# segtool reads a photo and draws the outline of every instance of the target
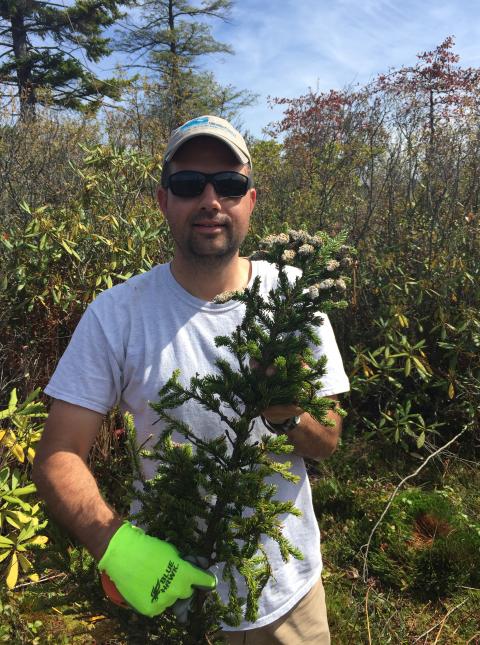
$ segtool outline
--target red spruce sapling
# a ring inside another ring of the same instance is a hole
[[[302,554],[282,535],[283,514],[300,514],[292,502],[275,500],[276,486],[267,480],[274,472],[291,482],[297,479],[290,471],[290,462],[275,458],[293,450],[285,435],[277,436],[266,429],[260,441],[251,439],[254,422],[268,406],[294,402],[321,422],[328,424],[326,413],[335,405],[331,398],[317,396],[325,370],[326,358],[315,359],[310,346],[319,343],[315,328],[322,322],[319,313],[346,306],[345,295],[348,279],[343,275],[351,265],[350,249],[344,243],[344,238],[293,230],[268,237],[259,243],[259,250],[250,258],[268,260],[278,267],[278,283],[265,300],[259,293],[260,278],[256,278],[251,287],[239,292],[226,292],[215,298],[218,303],[235,300],[245,304],[243,321],[230,336],[215,337],[217,347],[227,347],[229,359],[219,357],[211,374],[193,377],[188,388],[180,383],[177,370],[159,392],[159,401],[151,404],[164,424],[163,432],[152,449],[142,455],[159,463],[155,478],[144,482],[144,490],[138,496],[143,508],[135,518],[150,534],[169,541],[176,546],[183,557],[195,557],[208,568],[223,562],[223,578],[229,585],[229,603],[224,604],[216,592],[205,594],[197,592],[190,605],[185,630],[185,643],[210,642],[221,621],[235,627],[244,618],[253,622],[257,616],[259,596],[271,575],[269,562],[261,543],[261,536],[267,536],[276,542],[285,561],[291,557],[302,558]],[[175,409],[191,399],[216,415],[224,433],[212,439],[197,436],[195,429],[175,418]],[[239,597],[235,571],[244,579],[247,591],[245,598]],[[173,433],[184,438],[181,443],[172,439]]]

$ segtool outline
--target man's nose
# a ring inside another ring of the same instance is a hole
[[[201,200],[200,207],[221,210],[220,198],[211,182],[207,182],[207,183],[201,195]]]

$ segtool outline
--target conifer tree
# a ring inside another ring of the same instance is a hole
[[[240,110],[251,105],[256,101],[256,95],[247,90],[241,90],[230,84],[224,86],[216,80],[212,72],[182,71],[173,85],[167,79],[152,80],[144,94],[145,119],[154,121],[162,134],[165,144],[172,129],[192,118],[202,114],[213,114],[231,121],[236,119]]]
[[[131,15],[119,37],[117,45],[119,49],[131,55],[131,61],[125,66],[139,69],[146,68],[151,78],[159,80],[159,87],[156,93],[165,128],[169,132],[193,116],[206,112],[220,114],[222,106],[226,105],[236,108],[251,104],[255,96],[246,90],[241,95],[230,85],[223,88],[216,83],[210,73],[198,71],[198,62],[203,56],[219,53],[233,53],[229,45],[215,40],[205,19],[227,20],[233,0],[203,0],[199,2],[183,0],[139,0],[140,15]],[[204,104],[206,100],[210,104],[207,111]]]
[[[340,276],[352,263],[342,237],[332,238],[323,233],[312,236],[302,231],[291,231],[264,239],[255,257],[275,262],[279,270],[278,284],[265,299],[260,292],[260,277],[245,291],[221,294],[215,301],[237,300],[246,306],[243,320],[230,337],[218,336],[215,345],[227,347],[233,360],[217,359],[215,373],[192,377],[189,387],[182,387],[176,371],[159,393],[159,401],[152,404],[165,428],[153,449],[144,453],[145,457],[159,461],[157,476],[144,483],[144,491],[138,495],[143,507],[136,518],[151,535],[171,541],[184,557],[195,555],[206,568],[223,562],[223,579],[229,583],[229,603],[223,604],[216,592],[205,595],[198,592],[190,604],[183,644],[213,643],[220,621],[235,626],[245,617],[249,622],[256,619],[259,597],[271,574],[269,561],[259,541],[262,535],[272,538],[278,545],[284,560],[303,556],[283,535],[281,516],[286,513],[300,514],[292,502],[275,500],[276,486],[266,479],[276,473],[290,481],[296,481],[289,469],[291,464],[280,457],[292,451],[287,436],[265,432],[260,441],[250,440],[254,422],[268,406],[294,402],[322,423],[328,424],[326,413],[335,405],[331,398],[317,396],[325,370],[326,357],[315,359],[310,346],[319,343],[316,328],[321,321],[317,313],[345,306],[344,296],[348,279]],[[214,439],[200,438],[193,428],[175,418],[175,408],[191,399],[218,416],[225,433]],[[235,571],[245,580],[247,596],[239,597]],[[173,442],[173,432],[183,435],[185,442]],[[302,272],[293,272],[290,265],[296,265]]]
[[[119,98],[121,89],[126,83],[116,79],[100,79],[86,67],[85,62],[97,62],[103,57],[111,53],[109,39],[102,36],[103,31],[121,17],[120,7],[130,5],[132,0],[76,0],[72,3],[66,1],[54,2],[42,0],[0,0],[0,57],[2,61],[0,68],[0,83],[6,88],[15,87],[20,104],[20,115],[24,119],[35,115],[35,105],[45,103],[63,108],[94,111],[100,106],[103,97]]]

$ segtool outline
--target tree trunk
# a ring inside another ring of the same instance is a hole
[[[174,4],[174,0],[169,0],[169,19],[170,41],[169,47],[171,56],[169,63],[170,69],[168,73],[169,77],[171,109],[170,108],[169,123],[170,131],[180,126],[183,121],[181,113],[182,92],[180,86],[180,77],[177,52],[177,37],[175,33],[175,17],[173,13]]]
[[[21,120],[27,120],[35,117],[35,108],[36,100],[34,88],[32,81],[32,71],[31,64],[28,58],[28,51],[27,34],[24,21],[27,10],[30,8],[31,4],[30,0],[18,0],[15,12],[11,15],[12,38],[13,48],[16,65],[18,93],[20,104],[20,114]]]

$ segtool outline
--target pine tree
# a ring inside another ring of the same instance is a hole
[[[212,75],[198,70],[198,60],[203,56],[218,53],[232,53],[231,47],[214,39],[211,33],[211,28],[203,19],[227,20],[233,0],[203,0],[195,3],[184,0],[142,0],[140,4],[141,10],[139,17],[130,17],[118,41],[118,48],[133,56],[127,67],[148,69],[148,74],[159,81],[158,106],[168,132],[190,118],[204,112],[206,95],[211,97],[208,113],[220,114],[221,108],[226,104],[240,106],[252,104],[254,97],[250,92],[242,92],[242,100],[231,86],[224,87],[211,85]],[[202,93],[202,87],[209,85],[208,94]],[[194,101],[197,93],[199,101]]]
[[[246,90],[240,90],[232,85],[223,85],[219,83],[211,72],[199,72],[191,70],[181,72],[173,90],[171,84],[162,80],[151,84],[146,99],[147,118],[155,120],[165,134],[165,141],[173,128],[184,122],[201,114],[214,114],[231,121],[236,119],[240,110],[251,105],[256,101],[256,95]]]
[[[115,79],[100,79],[88,69],[82,60],[96,63],[103,57],[111,53],[108,38],[102,37],[102,31],[121,17],[119,6],[131,4],[129,0],[77,0],[69,6],[64,3],[35,0],[0,0],[0,50],[3,61],[0,67],[0,83],[7,87],[15,87],[20,104],[20,114],[23,119],[35,116],[35,105],[44,103],[54,106],[83,111],[95,111],[101,104],[103,97],[119,98],[121,89],[126,83]]]
[[[153,450],[144,452],[145,457],[159,461],[157,476],[144,483],[144,490],[139,496],[143,507],[137,517],[149,534],[171,541],[184,556],[194,554],[205,567],[224,562],[223,575],[230,588],[229,601],[225,606],[216,593],[196,595],[190,607],[183,643],[190,645],[211,642],[220,622],[238,626],[243,617],[255,621],[260,594],[271,575],[270,564],[260,542],[262,534],[277,542],[284,560],[303,556],[283,535],[281,517],[285,513],[300,514],[292,502],[275,500],[276,486],[266,480],[275,473],[290,481],[295,481],[288,462],[276,457],[292,451],[286,435],[277,436],[266,430],[260,441],[249,441],[255,420],[267,406],[295,402],[322,423],[328,423],[326,413],[335,405],[331,398],[317,396],[325,370],[325,357],[315,359],[310,346],[317,343],[318,312],[346,306],[344,298],[347,280],[339,274],[352,264],[342,237],[331,238],[324,234],[310,235],[300,230],[265,238],[256,257],[274,262],[279,270],[278,284],[264,300],[260,292],[260,278],[242,292],[228,292],[217,297],[217,302],[236,300],[246,305],[244,318],[231,337],[221,336],[215,339],[216,345],[228,347],[233,361],[216,360],[217,373],[192,377],[189,388],[181,386],[176,371],[159,393],[159,401],[151,405],[166,426]],[[174,409],[191,399],[219,417],[225,434],[210,440],[199,437],[191,427],[175,418]],[[239,598],[235,570],[244,578],[248,592],[246,598]],[[171,440],[175,431],[187,440],[180,444]],[[303,270],[292,277],[291,264]],[[273,365],[276,370],[268,378],[266,370]]]

